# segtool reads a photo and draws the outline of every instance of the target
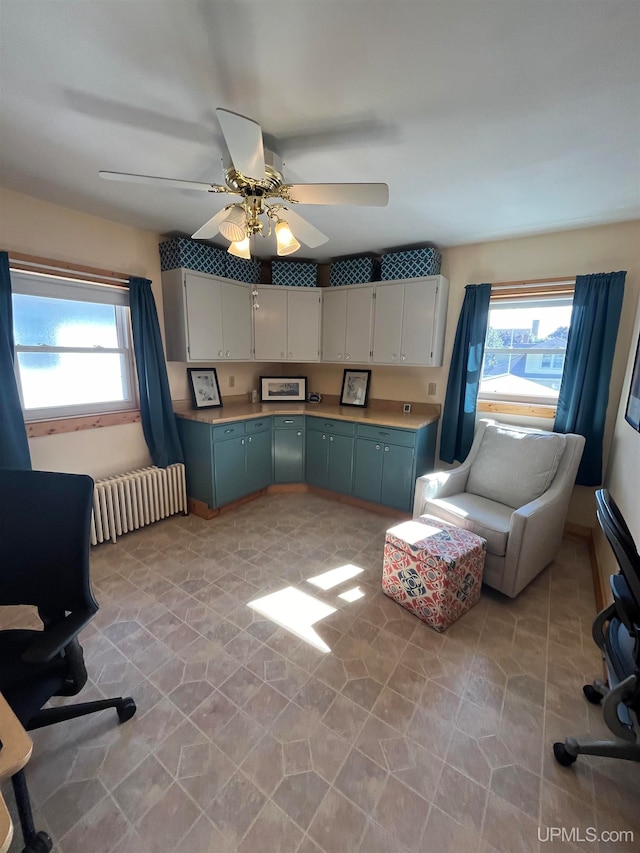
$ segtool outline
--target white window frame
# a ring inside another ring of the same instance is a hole
[[[507,297],[501,297],[490,304],[490,310],[513,310],[519,308],[549,307],[549,303],[557,303],[559,307],[565,307],[572,304],[573,296],[550,292],[549,295],[538,295],[531,297],[524,295],[515,295]],[[557,406],[558,396],[546,395],[534,395],[498,393],[492,393],[479,390],[478,400],[486,403],[490,402],[501,403],[518,403],[530,405]],[[537,348],[529,346],[509,348],[509,349],[485,346],[481,374],[482,378],[486,356],[492,354],[505,355],[505,353],[512,355],[548,355],[552,357],[552,365],[556,356],[565,356],[567,349],[541,347]],[[563,359],[562,372],[567,360]],[[489,332],[489,322],[487,328],[487,336]]]
[[[25,422],[30,422],[87,416],[98,414],[133,411],[138,408],[137,386],[132,341],[128,288],[52,276],[41,273],[11,270],[12,293],[68,300],[75,302],[84,302],[114,305],[116,316],[117,347],[62,347],[45,345],[31,346],[15,344],[14,370]],[[124,382],[127,395],[125,400],[25,409],[18,356],[21,352],[78,353],[97,353],[124,355]]]

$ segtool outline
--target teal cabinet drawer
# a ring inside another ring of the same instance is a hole
[[[357,424],[357,436],[374,440],[407,447],[415,447],[416,434],[415,431],[403,430],[371,425]]]
[[[272,423],[271,416],[266,418],[261,418],[253,420],[249,420],[245,422],[245,428],[246,434],[252,434],[271,429]]]
[[[274,428],[285,428],[294,429],[292,428],[301,429],[304,425],[304,418],[303,414],[298,416],[273,416]]]
[[[244,422],[234,422],[212,428],[213,442],[237,437],[245,434],[245,426]]]
[[[348,422],[326,418],[311,416],[307,418],[307,429],[320,432],[328,432],[341,435],[352,436],[355,434],[355,423]]]

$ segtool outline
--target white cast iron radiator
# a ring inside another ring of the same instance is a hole
[[[153,466],[95,481],[91,530],[91,544],[95,545],[109,539],[115,543],[118,536],[179,512],[187,513],[187,501],[184,463],[176,463],[164,469]]]

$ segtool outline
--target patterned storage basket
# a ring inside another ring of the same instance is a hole
[[[367,283],[373,280],[373,265],[374,259],[371,257],[357,257],[338,260],[331,263],[330,276],[330,286],[341,286],[359,283]]]
[[[199,243],[187,238],[174,238],[159,245],[162,271],[180,268],[184,268],[220,276],[226,276],[226,262],[227,252],[210,245]]]
[[[480,596],[486,549],[486,542],[482,537],[428,515],[399,524],[387,530],[385,539],[382,584],[384,592],[435,630],[442,631],[477,603]]]
[[[245,259],[236,257],[227,253],[226,266],[226,277],[237,281],[249,283],[260,283],[260,262],[256,259]]]
[[[405,279],[440,274],[441,266],[441,254],[437,248],[421,248],[411,250],[392,252],[383,255],[381,266],[381,280],[389,280]]]
[[[292,261],[277,261],[273,260],[271,265],[272,269],[272,284],[286,286],[317,287],[317,266],[314,262]]]

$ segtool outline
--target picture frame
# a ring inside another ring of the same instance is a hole
[[[362,370],[344,369],[342,388],[340,398],[340,405],[345,406],[366,407],[368,403],[368,396],[371,370]]]
[[[640,432],[640,335],[639,335],[632,372],[629,392],[625,415],[625,419],[636,431]]]
[[[260,399],[262,403],[274,402],[305,402],[307,394],[306,388],[307,384],[307,376],[260,376],[259,380],[260,394]]]
[[[215,408],[223,406],[218,380],[216,368],[187,368],[192,404],[195,409]]]

